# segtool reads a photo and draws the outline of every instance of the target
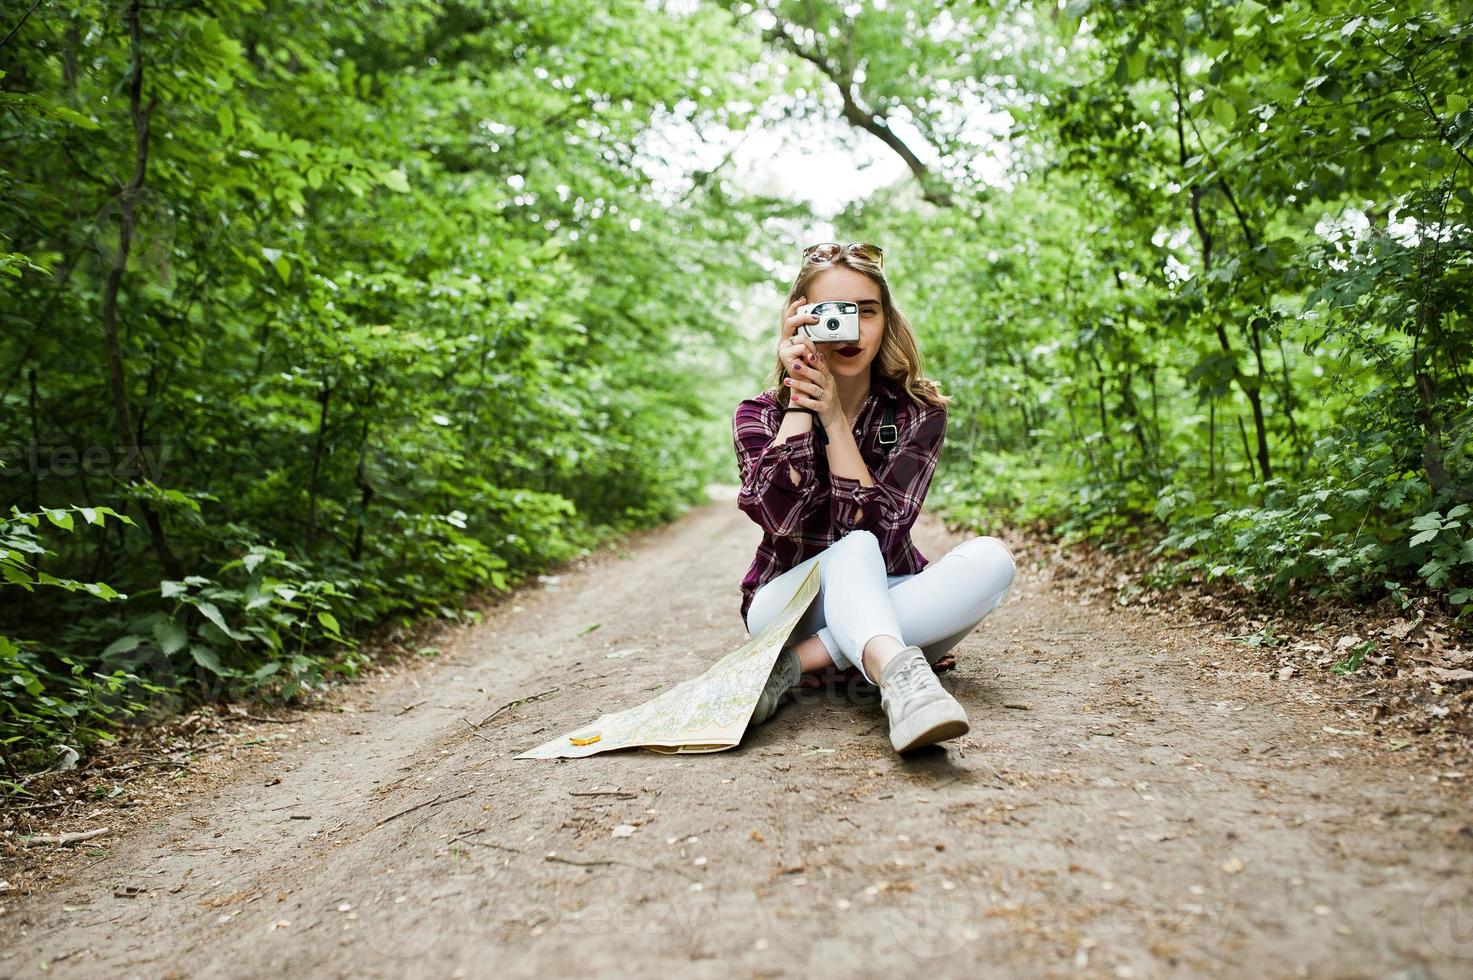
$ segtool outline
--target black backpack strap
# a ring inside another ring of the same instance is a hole
[[[888,457],[890,448],[898,442],[898,429],[895,423],[895,411],[893,401],[885,398],[884,422],[879,429],[878,438],[882,459]]]

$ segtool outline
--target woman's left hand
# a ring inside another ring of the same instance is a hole
[[[813,357],[813,364],[805,364],[801,359],[795,363],[792,375],[787,381],[791,385],[790,402],[795,406],[815,410],[821,422],[826,428],[843,419],[842,409],[838,401],[835,381],[827,366],[825,354],[821,351]]]

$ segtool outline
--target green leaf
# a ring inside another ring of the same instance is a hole
[[[1144,52],[1138,48],[1125,56],[1127,77],[1132,81],[1138,80],[1145,74],[1146,57]]]
[[[217,675],[224,675],[226,672],[220,661],[217,653],[211,648],[196,644],[190,646],[190,654],[196,664]]]
[[[225,635],[238,640],[242,638],[229,628],[217,607],[213,603],[202,601],[195,605],[202,615],[217,627]]]
[[[87,583],[81,586],[86,591],[96,597],[104,600],[125,599],[125,595],[116,591],[110,586],[105,583]]]
[[[1450,93],[1446,95],[1445,106],[1446,112],[1451,115],[1455,115],[1464,111],[1468,108],[1469,102],[1468,98],[1459,94]]]
[[[410,187],[406,172],[401,169],[392,169],[383,172],[379,175],[381,183],[391,190],[402,193],[409,193]]]
[[[143,642],[144,638],[137,635],[127,635],[119,638],[110,644],[103,651],[101,655],[105,658],[134,650]]]
[[[317,614],[317,618],[320,623],[334,635],[341,635],[340,627],[337,619],[331,613],[323,611]]]
[[[2,561],[0,565],[0,574],[10,583],[21,587],[29,591],[33,591],[33,579],[25,571],[8,561]]]
[[[1448,567],[1446,562],[1441,559],[1433,558],[1418,569],[1418,575],[1427,582],[1430,587],[1438,588],[1445,582],[1448,576]]]
[[[161,651],[167,655],[171,655],[182,649],[186,645],[188,637],[187,631],[177,623],[170,620],[161,620],[155,623],[152,631],[155,640]]]
[[[46,112],[54,117],[70,123],[83,129],[96,130],[100,128],[99,124],[90,118],[66,106],[54,103],[49,103],[46,108]]]

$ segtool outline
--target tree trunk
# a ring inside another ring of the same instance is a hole
[[[310,553],[314,550],[317,531],[317,511],[318,489],[322,458],[325,446],[325,436],[332,392],[328,379],[324,375],[319,396],[320,408],[309,481],[308,522],[306,538],[306,550]]]
[[[131,0],[126,13],[131,42],[131,65],[127,82],[135,145],[135,164],[130,180],[119,192],[119,222],[117,250],[104,286],[101,307],[102,324],[106,341],[109,385],[116,434],[128,458],[136,460],[143,456],[135,433],[129,401],[126,368],[117,326],[117,304],[129,257],[137,196],[144,183],[147,168],[150,118],[157,102],[151,99],[146,107],[142,101],[143,69],[139,0]],[[160,518],[147,501],[138,501],[156,555],[170,577],[181,578],[184,570],[170,548]],[[127,476],[130,483],[137,483],[137,474]]]

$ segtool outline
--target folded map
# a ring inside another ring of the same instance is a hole
[[[656,751],[685,753],[721,751],[739,744],[753,710],[782,647],[787,643],[818,593],[821,568],[815,561],[780,612],[765,628],[696,677],[684,680],[640,705],[612,713],[518,755],[518,759],[580,758],[618,749],[645,747]]]

